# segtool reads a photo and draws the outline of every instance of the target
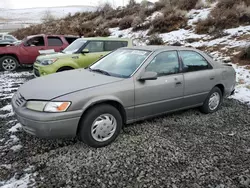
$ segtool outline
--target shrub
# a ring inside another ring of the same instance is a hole
[[[239,59],[244,60],[250,60],[250,46],[248,46],[248,47],[242,50],[238,56],[239,56]]]
[[[157,19],[154,20],[153,19],[151,28],[148,34],[153,34],[157,32],[161,33],[170,32],[174,30],[176,30],[182,27],[185,27],[187,24],[186,12],[179,9],[174,8],[176,9],[166,8],[168,9],[165,9],[163,14],[162,16],[158,16]]]
[[[240,25],[249,24],[250,22],[250,1],[248,0],[240,0],[237,2],[234,0],[220,0],[216,7],[214,9],[206,20],[200,21],[198,23],[196,27],[196,33],[202,34],[209,33],[214,33],[224,29],[226,29],[234,27],[238,27]]]
[[[178,8],[182,10],[190,10],[194,8],[195,8],[196,4],[197,4],[198,0],[178,0],[180,1],[176,1],[177,5]]]
[[[136,16],[133,20],[132,24],[130,25],[134,28],[132,29],[139,27],[143,22],[143,20],[138,16]]]
[[[105,27],[110,28],[118,27],[119,25],[119,19],[115,18],[115,19],[110,20],[112,21],[107,21],[107,24],[105,24]]]
[[[152,35],[148,40],[147,45],[163,45],[164,43],[164,42],[161,37],[160,37],[157,35]]]
[[[132,26],[133,18],[132,16],[126,16],[126,17],[121,20],[120,19],[119,26],[120,30],[123,30],[131,27]]]

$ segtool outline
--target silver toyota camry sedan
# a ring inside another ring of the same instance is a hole
[[[199,107],[202,112],[207,113],[213,113],[219,109],[224,98],[229,96],[234,92],[235,82],[235,71],[231,66],[216,62],[207,54],[198,50],[190,48],[158,46],[146,46],[144,47],[121,48],[111,53],[85,69],[80,69],[57,73],[47,76],[31,80],[21,86],[13,97],[12,102],[13,109],[19,122],[23,125],[23,130],[30,134],[45,138],[72,137],[76,136],[85,143],[93,147],[102,147],[107,145],[114,141],[118,136],[123,125],[160,115],[166,113],[190,108]]]

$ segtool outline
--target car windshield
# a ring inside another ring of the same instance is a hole
[[[76,40],[61,52],[65,53],[70,54],[77,52],[87,41],[82,39],[78,39]]]
[[[96,71],[102,73],[106,73],[106,75],[110,75],[111,76],[127,78],[130,77],[133,73],[147,57],[150,53],[150,51],[139,50],[133,49],[119,49],[108,55],[94,64],[90,67],[90,71]]]

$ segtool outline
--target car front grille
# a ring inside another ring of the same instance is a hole
[[[17,92],[14,97],[14,102],[18,107],[23,106],[26,102],[25,98],[18,92]]]

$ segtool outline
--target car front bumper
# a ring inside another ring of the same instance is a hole
[[[35,136],[42,138],[56,138],[71,137],[75,137],[77,133],[77,130],[78,126],[81,116],[82,111],[77,111],[57,113],[50,113],[33,111],[26,108],[24,104],[20,106],[17,105],[15,101],[16,97],[14,96],[12,100],[12,107],[15,114],[18,120],[22,126],[24,131]]]
[[[45,66],[38,63],[34,63],[33,68],[33,72],[36,77],[44,76],[50,74],[55,73],[56,71],[53,67],[52,65],[47,65]]]

